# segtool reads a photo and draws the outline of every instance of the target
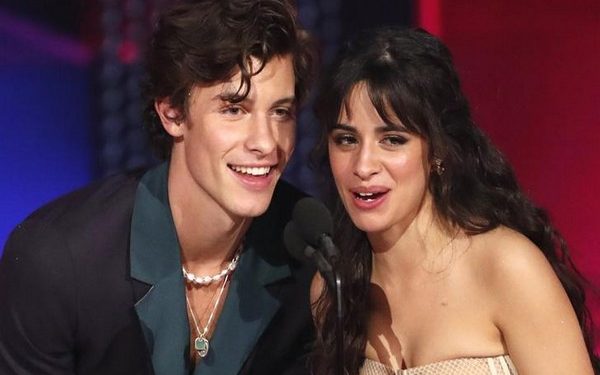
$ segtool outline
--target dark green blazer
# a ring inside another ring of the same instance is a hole
[[[187,358],[189,351],[189,334],[179,248],[167,197],[167,168],[164,164],[143,175],[117,176],[54,201],[36,212],[15,229],[8,240],[0,266],[0,374],[83,374],[88,375],[131,374],[186,375],[191,373]],[[245,245],[214,333],[209,354],[194,371],[194,375],[261,374],[307,374],[305,359],[313,338],[309,301],[309,284],[314,271],[289,259],[282,243],[282,233],[293,206],[302,194],[284,182],[279,182],[268,212],[253,221],[245,240]]]

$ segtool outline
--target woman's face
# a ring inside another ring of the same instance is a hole
[[[348,111],[342,106],[338,123],[330,132],[328,144],[330,162],[334,179],[341,199],[354,224],[360,229],[368,233],[388,232],[402,234],[420,213],[425,199],[429,199],[428,185],[429,166],[427,159],[427,145],[424,139],[418,135],[409,133],[396,117],[393,124],[385,123],[379,115],[371,102],[365,84],[361,83],[355,85],[346,101]]]

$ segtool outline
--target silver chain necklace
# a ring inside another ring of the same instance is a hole
[[[219,304],[226,285],[228,281],[229,277],[229,273],[226,274],[222,285],[219,291],[218,296],[210,314],[207,322],[205,326],[200,331],[200,325],[197,320],[189,300],[187,293],[186,294],[186,302],[196,330],[197,334],[196,338],[194,340],[194,348],[197,352],[200,357],[203,358],[207,355],[209,348],[209,341],[207,337],[215,313]]]

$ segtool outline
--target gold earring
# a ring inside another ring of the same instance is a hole
[[[443,165],[442,166],[443,162],[442,159],[436,157],[436,158],[433,159],[433,168],[436,173],[440,176],[444,173],[445,169]]]

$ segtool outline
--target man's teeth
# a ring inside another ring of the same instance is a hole
[[[267,175],[270,171],[271,167],[253,167],[235,166],[231,166],[231,169],[235,171],[235,172],[256,176],[260,176]]]

